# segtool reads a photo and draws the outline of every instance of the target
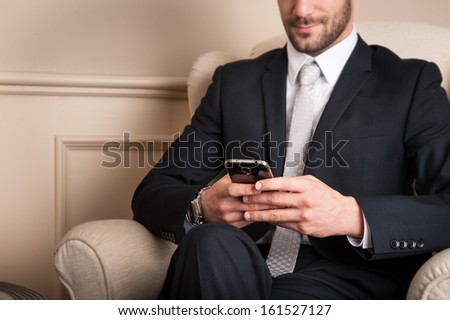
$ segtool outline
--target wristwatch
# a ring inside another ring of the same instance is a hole
[[[203,193],[211,187],[212,186],[207,186],[202,188],[197,191],[186,214],[186,217],[189,222],[194,226],[200,225],[204,222],[202,209],[201,200]]]

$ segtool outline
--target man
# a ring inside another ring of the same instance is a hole
[[[254,60],[231,63],[216,70],[213,81],[190,124],[137,189],[133,201],[135,219],[160,236],[180,244],[172,260],[161,298],[186,299],[403,299],[413,274],[432,252],[450,246],[450,111],[446,92],[440,87],[441,77],[435,64],[417,60],[402,60],[385,48],[368,45],[358,37],[353,26],[353,0],[278,0],[281,17],[289,39],[287,47],[269,52]],[[232,183],[228,175],[205,187],[223,168],[224,159],[261,159],[270,163],[275,177],[252,184]],[[316,75],[311,83],[303,85],[303,70],[315,70]],[[300,145],[302,161],[298,162],[298,144],[305,136],[310,141],[306,153]],[[277,263],[288,267],[283,271],[277,270]],[[309,108],[308,121],[302,112]]]

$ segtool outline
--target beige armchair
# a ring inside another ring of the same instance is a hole
[[[62,282],[69,292],[72,299],[153,299],[157,297],[162,285],[171,255],[175,249],[175,245],[154,236],[138,223],[131,220],[105,220],[84,223],[75,227],[64,236],[55,252],[55,262],[56,270]],[[443,86],[450,92],[450,61],[448,53],[450,49],[450,30],[425,24],[402,22],[366,22],[357,24],[358,31],[367,42],[380,44],[390,48],[404,58],[412,57],[433,61],[439,65],[444,78]],[[407,299],[450,299],[450,248],[434,255],[417,273],[410,286]],[[200,57],[193,66],[188,81],[189,104],[191,113],[193,113],[211,80],[212,73],[217,66],[240,58],[227,53],[211,52]],[[272,48],[282,46],[286,40],[283,35],[259,43],[251,52],[250,57],[254,57]]]

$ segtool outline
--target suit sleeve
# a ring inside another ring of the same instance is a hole
[[[442,79],[439,71],[435,64],[428,63],[423,65],[417,80],[406,121],[404,137],[404,145],[408,169],[415,178],[414,184],[416,195],[412,196],[403,195],[395,196],[361,196],[356,198],[364,212],[372,233],[373,247],[372,251],[362,253],[369,259],[388,258],[437,251],[450,246],[450,106],[445,90],[440,86]]]
[[[134,219],[142,224],[153,233],[167,240],[178,243],[184,238],[184,227],[185,215],[196,191],[207,184],[222,170],[223,159],[222,134],[220,102],[221,67],[215,73],[212,84],[197,110],[190,125],[186,127],[178,139],[170,146],[161,159],[143,180],[135,192],[132,202],[132,207],[134,215]]]

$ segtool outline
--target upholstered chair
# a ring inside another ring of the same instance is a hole
[[[76,226],[64,236],[55,252],[55,266],[59,277],[73,299],[155,299],[160,291],[171,255],[177,246],[153,235],[137,222],[130,220],[104,220],[89,222]],[[366,42],[383,45],[389,48],[404,58],[419,58],[435,62],[440,68],[444,79],[443,85],[450,94],[450,29],[420,23],[404,22],[357,22],[357,30]],[[192,67],[188,80],[188,97],[191,114],[194,112],[211,81],[212,74],[217,66],[239,59],[255,57],[273,48],[283,46],[286,41],[285,35],[281,35],[258,43],[247,57],[239,57],[223,52],[209,52],[198,58]],[[450,248],[436,254],[422,266],[411,283],[407,299],[450,299]]]

